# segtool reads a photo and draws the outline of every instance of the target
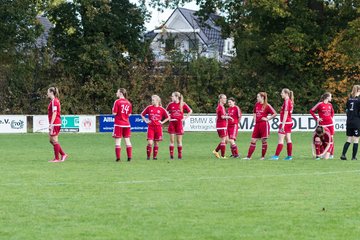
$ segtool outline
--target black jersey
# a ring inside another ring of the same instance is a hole
[[[346,125],[347,123],[347,128],[353,128],[360,129],[360,98],[358,97],[350,97],[347,102],[346,105],[347,120]]]

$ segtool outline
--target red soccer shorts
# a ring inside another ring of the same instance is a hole
[[[163,134],[162,131],[162,125],[148,125],[147,138],[147,140],[162,141]]]
[[[131,128],[129,127],[123,127],[116,125],[114,125],[113,136],[113,138],[130,138],[131,136]]]
[[[218,136],[221,138],[227,137],[228,136],[227,129],[217,129]]]
[[[279,129],[278,133],[283,134],[291,133],[292,129],[293,123],[289,123],[289,124],[286,123],[283,131],[281,130],[282,126],[282,124],[279,125]]]
[[[168,128],[168,133],[170,134],[183,135],[184,133],[183,124],[181,120],[176,120],[178,121],[170,121]]]
[[[227,128],[229,139],[231,139],[236,140],[238,135],[238,124],[233,124],[235,125],[228,125],[228,128]]]
[[[49,135],[52,136],[58,136],[60,132],[61,128],[61,126],[53,126],[49,131]]]
[[[252,134],[252,138],[256,139],[260,139],[267,138],[269,137],[270,127],[269,123],[265,121],[261,121],[263,122],[258,122],[256,123]]]

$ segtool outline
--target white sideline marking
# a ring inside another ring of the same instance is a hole
[[[342,171],[322,172],[303,173],[287,174],[283,174],[263,175],[251,175],[235,176],[215,177],[205,177],[186,179],[180,180],[183,181],[194,181],[199,180],[197,181],[208,180],[223,180],[231,179],[252,178],[256,178],[277,177],[298,176],[319,175],[327,175],[345,173],[360,173],[360,170],[351,170],[349,171]],[[148,183],[163,182],[167,182],[178,181],[178,179],[158,179],[154,180],[137,180],[123,181],[117,182],[115,183],[122,184],[135,184]]]
[[[279,174],[261,175],[249,175],[235,176],[213,177],[205,177],[181,179],[181,181],[192,181],[215,180],[239,179],[244,178],[256,178],[279,177],[303,176],[329,175],[333,174],[354,173],[360,173],[360,170],[351,170],[347,171],[340,171],[322,172],[300,173]],[[142,184],[151,183],[168,182],[172,182],[179,181],[179,179],[155,179],[153,180],[134,180],[114,182],[112,183],[121,184]],[[47,183],[34,183],[33,185],[53,186],[57,186],[76,185],[76,182],[71,182],[67,183],[63,182],[51,182]],[[0,186],[20,186],[31,185],[31,183],[1,183]],[[97,182],[100,184],[111,184],[111,182]]]

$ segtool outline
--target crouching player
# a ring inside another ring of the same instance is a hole
[[[315,131],[313,137],[313,142],[312,147],[313,151],[313,155],[318,161],[320,158],[329,159],[333,142],[332,136],[330,131],[327,127],[319,126],[318,126]]]

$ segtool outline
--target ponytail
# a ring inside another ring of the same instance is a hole
[[[290,92],[289,96],[292,102],[293,104],[294,102],[294,95],[293,91],[290,91]]]
[[[291,100],[293,104],[294,102],[294,95],[293,91],[292,91],[287,88],[285,88],[281,90],[283,91],[283,92],[287,94],[288,94],[288,95]]]
[[[121,94],[122,92],[122,94],[126,100],[128,97],[128,96],[127,92],[125,88],[119,88],[118,90]]]
[[[182,113],[183,111],[184,101],[183,96],[184,95],[180,94],[180,109]]]
[[[47,90],[53,93],[56,98],[59,98],[59,91],[57,87],[51,87]]]
[[[172,94],[178,98],[179,99],[180,107],[180,111],[183,112],[184,101],[183,96],[180,92],[173,92]]]

